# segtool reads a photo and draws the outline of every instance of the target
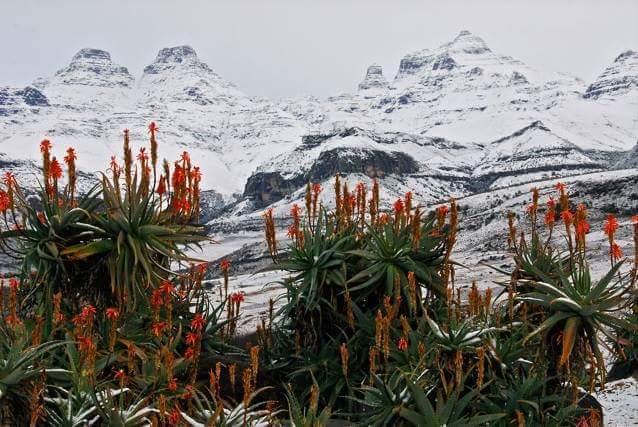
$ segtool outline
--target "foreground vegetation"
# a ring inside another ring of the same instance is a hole
[[[229,292],[229,262],[214,267],[186,256],[188,249],[208,239],[198,221],[200,172],[185,152],[175,163],[158,164],[157,127],[151,123],[149,151],[142,147],[135,159],[125,131],[122,165],[114,158],[94,189],[78,195],[74,149],[66,150],[66,177],[49,141],[41,142],[43,182],[36,194],[26,194],[8,172],[4,177],[0,206],[5,225],[0,236],[1,250],[21,264],[19,273],[3,279],[0,331],[0,419],[4,425],[117,426],[166,425],[275,425],[318,426],[341,420],[350,424],[442,426],[600,425],[604,414],[591,393],[606,384],[606,353],[621,363],[638,363],[637,253],[625,259],[615,239],[619,223],[611,214],[605,222],[610,268],[600,279],[591,277],[586,205],[574,206],[564,185],[557,185],[557,198],[541,205],[536,189],[524,214],[509,217],[509,244],[515,267],[499,291],[474,284],[466,295],[455,284],[454,246],[460,221],[455,201],[427,213],[407,194],[386,213],[380,207],[378,182],[351,189],[336,176],[334,210],[320,203],[321,186],[309,184],[304,207],[292,205],[289,248],[280,249],[272,209],[265,213],[266,239],[275,269],[287,271],[281,301],[274,301],[249,345],[239,345],[235,335],[244,295]],[[225,279],[220,290],[205,291],[202,280],[210,268],[220,268]],[[634,247],[638,249],[638,217],[633,217]]]

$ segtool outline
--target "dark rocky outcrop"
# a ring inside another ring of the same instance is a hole
[[[0,88],[0,106],[9,105],[14,105],[22,103],[26,104],[28,106],[42,107],[50,105],[48,99],[42,92],[35,88],[30,86],[28,86],[22,89],[4,88]]]
[[[364,80],[359,84],[358,88],[361,92],[363,90],[374,89],[383,89],[389,87],[388,83],[383,74],[382,67],[376,64],[374,64],[368,67]]]
[[[392,174],[401,175],[405,174],[416,173],[419,169],[418,163],[410,156],[401,152],[390,152],[368,149],[349,149],[340,148],[322,152],[308,170],[292,177],[287,178],[278,172],[258,172],[252,175],[247,181],[243,195],[252,200],[256,208],[264,207],[289,195],[310,181],[319,182],[331,178],[338,172],[343,174],[354,173],[364,174],[372,178]]]

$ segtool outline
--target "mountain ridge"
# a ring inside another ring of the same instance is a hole
[[[25,88],[0,87],[0,161],[27,161],[38,160],[37,142],[45,136],[62,145],[75,145],[87,171],[103,170],[106,158],[119,152],[121,130],[128,127],[137,146],[146,141],[146,124],[152,120],[159,123],[163,156],[171,158],[188,149],[204,170],[203,187],[220,203],[241,206],[245,212],[291,196],[308,179],[324,180],[341,167],[346,173],[433,186],[437,194],[422,194],[432,198],[447,190],[450,195],[466,195],[476,191],[546,178],[613,167],[621,153],[628,153],[638,139],[638,118],[630,112],[638,110],[638,68],[633,51],[624,52],[590,84],[566,74],[537,71],[510,57],[493,52],[481,38],[463,30],[453,40],[438,47],[405,54],[392,81],[386,79],[380,66],[372,64],[353,92],[322,99],[308,97],[283,100],[270,100],[248,95],[200,60],[192,46],[164,47],[137,78],[101,49],[83,48],[60,71]],[[285,191],[268,189],[270,179],[275,185],[285,185]]]

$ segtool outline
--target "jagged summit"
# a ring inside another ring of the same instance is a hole
[[[186,60],[197,60],[197,55],[194,49],[191,46],[185,45],[180,46],[164,48],[159,51],[157,56],[155,62],[169,63],[172,62],[176,63],[180,63]]]
[[[483,39],[473,34],[466,30],[463,30],[450,42],[443,44],[439,48],[431,50],[427,49],[421,50],[407,55],[401,60],[398,73],[396,77],[398,79],[411,75],[434,70],[452,70],[456,68],[460,65],[481,65],[493,63],[497,64],[508,61],[503,61],[504,57],[500,57],[491,51]]]
[[[72,57],[71,64],[83,63],[106,64],[112,64],[111,56],[109,52],[100,49],[90,48],[82,48]]]
[[[585,98],[598,98],[602,96],[613,96],[619,94],[623,94],[634,88],[638,88],[638,52],[631,50],[627,50],[619,55],[610,66],[607,67],[604,71],[587,89],[584,95]]]
[[[129,72],[127,68],[114,63],[109,52],[100,49],[90,48],[82,48],[72,58],[68,66],[58,70],[50,81],[45,83],[45,85],[52,84],[75,85],[107,87],[128,87],[132,85],[134,78]]]
[[[373,64],[368,67],[364,80],[360,83],[358,87],[360,91],[367,90],[375,88],[383,89],[388,87],[388,83],[383,75],[383,71],[381,66],[377,64]]]
[[[444,46],[452,53],[479,54],[491,51],[483,39],[474,35],[466,30],[462,30],[455,38],[453,41],[445,45]]]

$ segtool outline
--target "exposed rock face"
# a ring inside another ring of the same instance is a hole
[[[400,63],[397,78],[403,77],[427,70],[453,70],[457,65],[456,57],[491,54],[490,50],[482,39],[465,30],[460,32],[453,41],[442,46],[435,51],[426,49],[405,56]]]
[[[632,89],[638,88],[638,52],[629,50],[619,55],[615,60],[613,64],[606,68],[604,72],[588,87],[584,95],[585,98],[597,98],[605,96],[615,96],[624,94],[628,92]]]
[[[334,149],[321,152],[310,168],[310,169],[294,176],[286,178],[279,172],[258,172],[248,179],[244,192],[244,196],[252,200],[256,208],[261,208],[277,201],[291,194],[308,182],[321,182],[334,177],[337,172],[345,175],[354,173],[364,175],[373,178],[382,178],[387,175],[399,175],[415,173],[419,170],[419,165],[413,158],[403,152],[390,152],[368,149]]]
[[[3,88],[0,88],[0,106],[16,106],[20,104],[33,107],[44,107],[49,106],[49,101],[43,93],[36,89],[30,86],[20,89],[7,87]]]
[[[192,47],[185,45],[161,49],[154,62],[144,68],[144,74],[156,74],[169,69],[173,69],[180,64],[187,64],[191,66],[195,66],[201,68],[206,71],[211,71],[207,65],[199,60],[195,51]]]
[[[529,84],[529,83],[525,76],[517,71],[514,71],[511,76],[509,82],[509,84],[513,85],[524,84]]]
[[[384,89],[388,87],[388,83],[383,75],[382,66],[374,64],[368,67],[364,80],[359,84],[358,89],[361,91],[372,89]]]

